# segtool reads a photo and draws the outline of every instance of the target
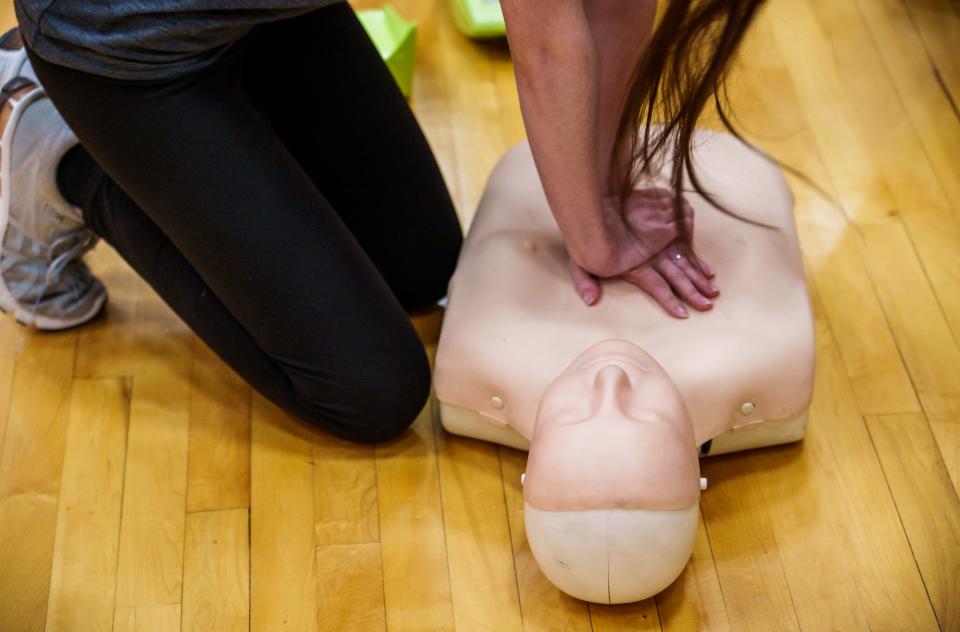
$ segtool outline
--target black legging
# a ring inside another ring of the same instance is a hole
[[[110,244],[214,351],[265,397],[303,420],[353,441],[376,442],[396,436],[412,422],[429,396],[430,372],[426,354],[405,312],[428,307],[444,295],[462,244],[461,228],[435,160],[410,109],[348,4],[342,2],[290,20],[260,26],[206,71],[171,82],[114,81],[49,64],[30,53],[38,77],[84,147],[69,154],[63,193],[83,210],[86,222]]]

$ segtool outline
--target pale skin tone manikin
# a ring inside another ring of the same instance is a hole
[[[643,51],[653,25],[657,0],[501,0],[516,76],[522,115],[537,169],[551,210],[562,233],[570,259],[569,268],[574,287],[586,305],[593,305],[602,295],[599,279],[622,278],[649,294],[673,317],[687,318],[685,303],[700,311],[709,310],[719,291],[712,281],[713,269],[694,254],[688,242],[678,240],[670,191],[662,188],[636,189],[626,202],[623,216],[618,212],[619,200],[608,189],[611,151],[622,104],[632,70]],[[693,211],[684,201],[688,234],[692,234]]]

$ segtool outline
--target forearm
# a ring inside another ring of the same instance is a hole
[[[600,176],[605,193],[614,194],[623,173],[611,173],[611,157],[616,134],[633,71],[645,50],[652,31],[656,9],[656,0],[585,0],[585,10],[593,38],[597,45],[600,67],[600,88],[597,136]],[[620,165],[625,168],[629,165],[628,154],[620,153]]]
[[[565,0],[550,4],[549,8],[529,0],[504,0],[503,5],[516,75],[522,115],[534,158],[549,205],[566,240],[568,250],[575,262],[588,268],[601,268],[603,263],[596,261],[597,253],[609,251],[606,242],[609,238],[604,221],[602,199],[604,190],[600,172],[597,138],[600,85],[599,53],[580,0]]]

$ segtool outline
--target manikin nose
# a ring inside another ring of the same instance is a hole
[[[610,364],[603,367],[596,373],[595,384],[599,391],[600,403],[601,408],[614,408],[621,411],[625,405],[625,398],[631,386],[629,376],[621,367],[615,364]]]

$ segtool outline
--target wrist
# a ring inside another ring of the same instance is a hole
[[[571,260],[586,271],[596,276],[603,278],[614,276],[617,249],[615,241],[611,232],[605,228],[588,234],[577,230],[564,232],[564,242]]]

